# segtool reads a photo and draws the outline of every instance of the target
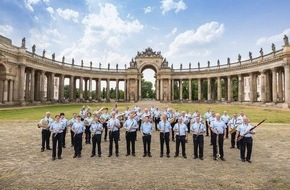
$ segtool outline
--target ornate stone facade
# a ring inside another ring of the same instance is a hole
[[[149,48],[142,52],[137,52],[137,55],[129,62],[129,66],[124,69],[108,67],[102,67],[101,62],[97,67],[83,65],[76,65],[73,58],[71,63],[67,63],[64,58],[60,61],[55,60],[55,54],[49,58],[45,57],[45,49],[42,55],[36,55],[34,46],[31,52],[26,49],[26,42],[24,37],[20,47],[13,45],[10,39],[0,36],[0,104],[5,105],[9,104],[14,105],[25,104],[33,102],[59,101],[60,102],[64,101],[64,82],[66,78],[69,82],[69,101],[76,101],[76,86],[79,86],[79,98],[92,101],[92,82],[95,81],[96,87],[96,100],[101,101],[101,82],[106,81],[106,101],[110,101],[110,81],[116,81],[116,90],[119,89],[119,82],[123,81],[125,86],[124,95],[124,101],[136,101],[141,100],[141,88],[142,72],[149,67],[155,71],[156,85],[156,100],[167,102],[176,101],[210,101],[214,100],[231,102],[235,101],[242,102],[280,103],[289,107],[290,103],[290,48],[287,35],[283,37],[284,43],[283,49],[277,50],[273,44],[271,53],[264,54],[262,48],[259,57],[254,58],[250,51],[248,60],[241,60],[241,55],[238,56],[237,62],[231,62],[229,57],[224,65],[219,59],[216,66],[211,65],[209,61],[207,66],[201,68],[200,64],[195,68],[191,63],[188,69],[181,64],[179,69],[174,69],[161,54],[161,52],[156,52]],[[188,81],[188,96],[187,100],[183,100],[183,82]],[[178,88],[178,100],[174,98],[174,83]],[[192,83],[197,83],[197,89],[192,89]],[[58,88],[58,97],[55,97],[55,88]],[[233,94],[234,87],[238,92],[237,96]],[[59,84],[54,85],[56,77]],[[257,91],[257,86],[260,86],[261,91]],[[120,99],[117,92],[116,100]],[[206,89],[202,85],[206,84]],[[206,92],[207,96],[203,96]],[[76,85],[77,80],[79,84]]]

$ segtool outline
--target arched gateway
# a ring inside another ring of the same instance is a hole
[[[250,51],[248,59],[241,61],[241,55],[238,55],[236,62],[231,62],[228,57],[226,64],[221,64],[218,59],[216,66],[211,66],[210,61],[206,67],[200,67],[200,64],[194,69],[190,63],[188,68],[184,68],[182,64],[176,69],[168,65],[168,61],[161,55],[161,52],[156,52],[149,48],[142,52],[138,52],[125,69],[113,68],[109,65],[105,67],[100,64],[94,68],[91,61],[90,66],[84,66],[83,60],[80,65],[74,63],[74,59],[69,63],[65,61],[65,57],[60,61],[55,60],[55,54],[52,54],[51,59],[47,58],[44,49],[42,55],[36,55],[36,45],[32,46],[32,51],[27,51],[26,46],[25,37],[22,41],[21,47],[15,47],[10,39],[0,36],[0,105],[22,105],[36,103],[74,101],[78,99],[88,101],[101,101],[101,82],[106,82],[106,95],[105,100],[110,102],[110,81],[116,81],[116,101],[120,101],[119,92],[119,85],[120,81],[124,81],[124,99],[121,101],[137,101],[141,99],[141,83],[143,70],[150,68],[154,70],[156,74],[156,100],[167,102],[176,101],[219,101],[276,105],[280,106],[289,107],[290,103],[290,48],[287,36],[284,36],[284,47],[278,51],[272,43],[272,52],[264,54],[261,47],[260,56],[253,58]],[[68,98],[64,94],[65,80],[68,81]],[[97,95],[93,99],[92,92],[94,82]]]

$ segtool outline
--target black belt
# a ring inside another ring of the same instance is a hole
[[[149,133],[143,133],[143,135],[148,136],[152,134]]]
[[[185,135],[175,135],[181,137],[185,137]]]

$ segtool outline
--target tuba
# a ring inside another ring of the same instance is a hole
[[[43,127],[47,128],[48,124],[47,120],[46,119],[42,119],[40,123],[37,124],[38,129],[39,128]]]

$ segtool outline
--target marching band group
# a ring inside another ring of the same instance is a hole
[[[254,127],[249,123],[249,119],[242,111],[239,116],[234,112],[232,119],[225,110],[222,115],[208,109],[203,116],[197,110],[192,114],[184,111],[180,112],[176,109],[165,107],[164,112],[153,106],[149,109],[145,108],[144,112],[136,105],[131,109],[127,107],[125,113],[119,113],[116,104],[109,115],[108,108],[104,108],[98,109],[92,113],[90,107],[83,106],[79,114],[73,112],[72,119],[67,120],[64,113],[55,116],[54,122],[49,111],[38,124],[38,128],[42,128],[42,153],[45,149],[51,150],[49,144],[50,136],[52,136],[52,160],[56,160],[56,146],[58,150],[57,158],[62,160],[62,148],[66,148],[65,138],[69,127],[71,136],[71,146],[74,147],[74,154],[73,158],[81,157],[83,136],[86,144],[92,144],[91,158],[96,155],[96,147],[100,158],[102,153],[101,148],[102,135],[104,132],[104,142],[109,136],[109,152],[108,157],[113,156],[113,144],[115,149],[115,156],[119,158],[119,150],[120,132],[121,128],[125,129],[126,146],[127,150],[126,156],[136,156],[135,147],[135,141],[137,141],[137,131],[139,130],[142,136],[144,152],[143,157],[152,157],[151,150],[151,136],[153,131],[159,131],[160,141],[160,157],[164,157],[164,143],[166,147],[166,157],[170,158],[170,139],[176,144],[174,157],[178,157],[181,143],[182,156],[187,159],[186,150],[186,144],[189,140],[188,134],[192,132],[193,150],[193,158],[203,160],[204,140],[204,136],[210,136],[210,141],[213,148],[213,159],[225,161],[223,147],[224,139],[231,137],[231,148],[237,147],[240,151],[240,157],[242,162],[246,161],[251,163],[251,158],[253,142],[252,136],[255,132]],[[248,153],[245,155],[246,149]]]

